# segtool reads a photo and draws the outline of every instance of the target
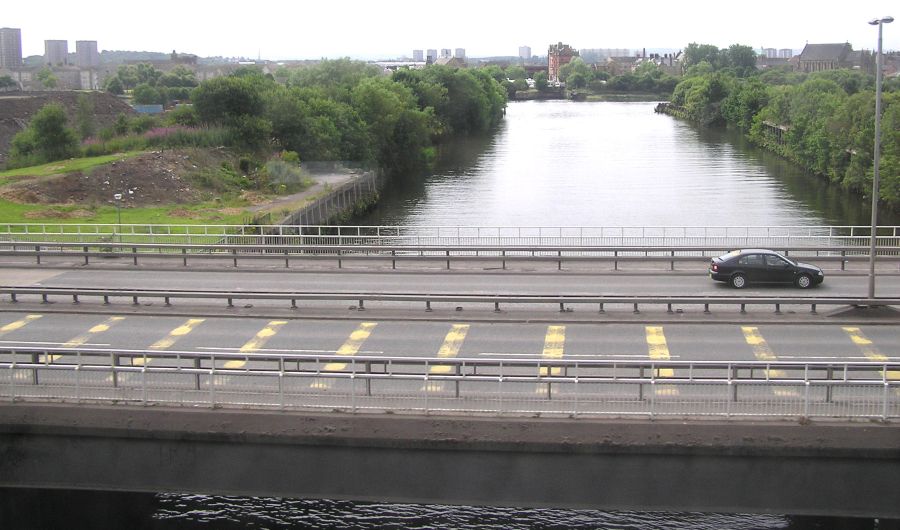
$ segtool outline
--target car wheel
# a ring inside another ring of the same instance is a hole
[[[734,274],[731,278],[730,282],[733,288],[740,289],[746,286],[746,277],[742,274]]]
[[[796,286],[801,289],[806,289],[812,287],[812,278],[806,274],[802,274],[796,278],[795,283]]]

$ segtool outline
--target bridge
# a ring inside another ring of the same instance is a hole
[[[899,231],[889,227],[878,235],[878,299],[864,298],[869,234],[859,227],[651,229],[445,229],[415,235],[398,228],[281,227],[236,234],[194,228],[58,226],[0,228],[0,425],[4,486],[186,491],[399,501],[665,510],[737,511],[900,518],[898,493],[892,485],[900,466],[900,336],[893,306],[900,305]],[[826,283],[810,292],[769,285],[735,291],[704,276],[709,256],[740,246],[770,246],[826,268]]]

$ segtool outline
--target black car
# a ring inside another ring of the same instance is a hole
[[[709,275],[713,280],[727,282],[735,288],[743,288],[749,283],[792,283],[800,289],[810,288],[823,282],[824,276],[822,269],[813,265],[795,262],[771,250],[759,249],[734,250],[720,257],[713,258],[709,267]]]

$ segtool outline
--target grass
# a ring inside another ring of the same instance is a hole
[[[192,205],[171,205],[158,207],[122,208],[120,212],[113,206],[88,207],[77,205],[73,206],[49,205],[26,205],[0,199],[0,223],[19,224],[86,224],[90,223],[107,224],[115,224],[119,222],[119,214],[123,224],[243,224],[249,214],[238,205],[224,205],[214,200]],[[226,213],[222,212],[222,208],[227,208]],[[78,211],[81,215],[72,215]]]
[[[145,151],[132,151],[130,152],[84,158],[79,158],[57,161],[35,166],[4,171],[0,171],[0,185],[4,184],[15,178],[19,177],[30,176],[39,177],[85,170],[94,167],[136,156]]]

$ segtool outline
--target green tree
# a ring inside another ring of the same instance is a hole
[[[11,76],[7,75],[2,75],[0,78],[0,91],[4,91],[12,89],[18,89],[18,84]]]
[[[539,71],[534,74],[533,78],[535,82],[535,87],[538,91],[543,92],[548,89],[548,77],[547,73],[543,71]]]
[[[116,75],[108,78],[106,82],[106,91],[112,94],[116,95],[120,95],[124,94],[124,87],[120,78]]]
[[[683,64],[686,69],[703,62],[707,62],[716,70],[720,65],[720,53],[718,47],[713,45],[705,44],[690,43],[684,50]]]
[[[756,52],[749,46],[737,44],[733,44],[726,50],[721,50],[725,57],[722,62],[724,66],[732,68],[737,76],[744,77],[756,73],[756,63],[757,59]]]
[[[162,103],[160,93],[158,89],[146,83],[141,83],[135,87],[132,93],[133,103],[141,105],[149,105]]]
[[[195,74],[184,66],[179,65],[169,72],[161,75],[157,83],[158,86],[174,87],[196,87],[197,85]]]
[[[46,162],[68,158],[77,155],[79,148],[78,141],[75,134],[67,125],[67,118],[63,107],[57,103],[50,103],[41,108],[34,116],[25,131],[21,132],[14,137],[10,157],[14,164],[21,162]]]
[[[251,79],[230,76],[211,79],[201,84],[192,94],[193,103],[202,122],[213,124],[219,124],[228,125],[244,116],[260,116],[264,109],[260,86]]]
[[[50,69],[45,67],[37,73],[37,78],[42,85],[46,88],[50,89],[58,87],[58,79],[55,75]]]

